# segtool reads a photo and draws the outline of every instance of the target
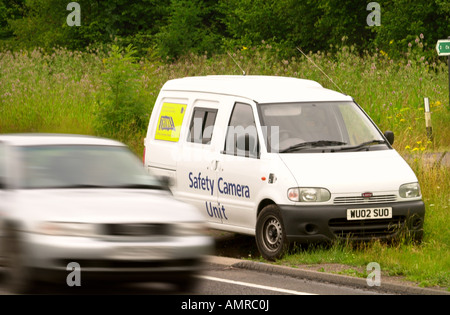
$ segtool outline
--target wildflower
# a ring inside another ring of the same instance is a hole
[[[243,45],[242,50],[247,50],[248,49],[245,45],[244,47]]]
[[[411,48],[412,46],[412,44],[410,43],[408,43],[408,47]]]
[[[422,141],[417,141],[416,144],[420,145],[421,143],[422,145]]]
[[[392,39],[389,43],[389,44],[393,44],[394,40]]]
[[[411,149],[411,148],[408,144],[405,148],[405,150],[407,150]]]
[[[421,38],[419,39],[424,39],[424,36],[422,32],[419,36]]]

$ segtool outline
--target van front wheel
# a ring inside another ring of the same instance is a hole
[[[259,251],[264,258],[268,260],[273,261],[282,257],[286,249],[288,244],[282,219],[278,207],[275,205],[269,205],[262,210],[258,217],[256,227],[256,243]]]

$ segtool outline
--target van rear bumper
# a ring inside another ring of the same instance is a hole
[[[365,205],[333,205],[303,206],[279,205],[288,240],[303,243],[309,243],[327,241],[338,239],[360,240],[362,241],[374,239],[390,239],[403,236],[407,236],[415,240],[421,240],[423,236],[423,227],[425,211],[425,206],[422,200],[414,201]],[[384,219],[347,220],[347,209],[366,208],[381,208],[383,207],[392,207],[392,218]]]

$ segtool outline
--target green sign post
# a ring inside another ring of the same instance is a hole
[[[449,107],[450,105],[450,37],[447,39],[438,40],[438,41],[436,45],[436,50],[439,56],[448,56],[448,62],[449,82]]]
[[[437,44],[436,45],[436,49],[439,56],[450,56],[450,39],[446,39],[442,40],[438,40]]]

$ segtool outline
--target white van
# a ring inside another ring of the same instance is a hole
[[[144,164],[149,171],[171,179],[171,189],[177,198],[196,205],[212,228],[256,236],[258,249],[264,258],[272,260],[280,257],[289,242],[320,242],[338,238],[354,240],[388,239],[407,234],[416,240],[422,239],[425,208],[421,196],[418,180],[409,166],[392,147],[394,136],[390,130],[383,134],[352,97],[324,88],[317,82],[295,78],[262,76],[204,76],[169,80],[162,88],[154,106],[145,141]]]

